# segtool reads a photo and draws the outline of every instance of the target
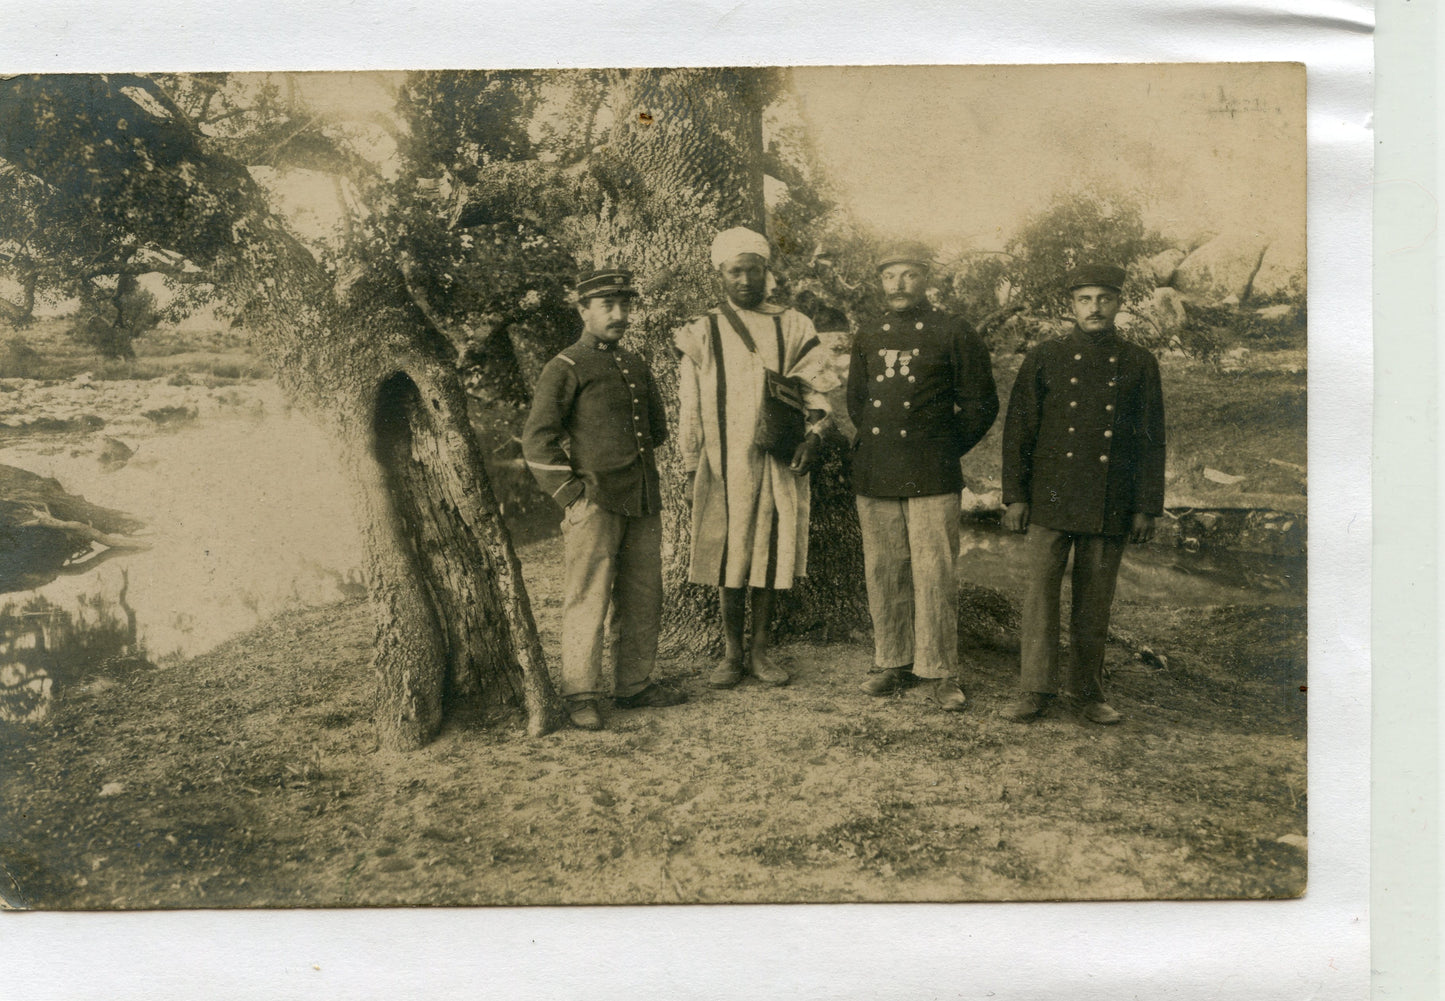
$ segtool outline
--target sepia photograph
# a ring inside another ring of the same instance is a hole
[[[0,882],[4,908],[29,911],[545,905],[1297,899],[1308,887],[1306,67],[1239,62],[8,75],[0,81]]]

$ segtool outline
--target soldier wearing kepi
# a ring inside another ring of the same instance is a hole
[[[613,269],[595,271],[580,278],[575,294],[583,326],[582,337],[546,364],[538,380],[523,435],[523,456],[536,479],[564,510],[565,578],[561,688],[573,725],[595,731],[603,726],[597,703],[604,692],[602,665],[605,626],[616,670],[614,689],[616,708],[674,705],[685,701],[685,695],[652,682],[662,602],[660,495],[655,450],[668,437],[663,406],[645,361],[618,345],[627,328],[636,291],[629,271]]]
[[[1126,272],[1114,266],[1086,265],[1067,273],[1065,284],[1076,328],[1066,336],[1039,344],[1026,358],[1018,374],[1005,419],[1003,458],[1005,528],[1027,534],[1028,588],[1022,615],[1020,697],[1003,712],[1007,718],[1023,722],[1039,716],[1059,690],[1080,700],[1084,720],[1101,724],[1119,723],[1123,716],[1105,701],[1102,681],[1106,640],[1117,575],[1126,543],[1149,541],[1164,500],[1165,426],[1159,367],[1151,352],[1123,340],[1114,328]],[[1069,671],[1059,679],[1060,586],[1071,551],[1073,557]]]
[[[968,700],[959,682],[957,639],[957,588],[954,565],[959,543],[959,497],[963,484],[959,459],[986,435],[1000,407],[987,348],[966,322],[931,307],[926,297],[932,252],[919,243],[892,246],[877,263],[887,313],[858,333],[852,354],[847,391],[848,411],[857,431],[852,473],[864,550],[866,584],[875,640],[875,671],[861,687],[870,695],[883,696],[923,680],[928,698],[947,711],[962,711]]]

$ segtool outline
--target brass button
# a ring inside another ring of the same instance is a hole
[[[1072,385],[1073,384],[1078,384],[1079,380],[1077,377],[1071,377],[1070,381]]]
[[[907,430],[905,429],[901,429],[899,433],[901,437],[906,437],[907,435]]]
[[[1112,430],[1104,430],[1104,438],[1112,438],[1113,434]]]
[[[873,406],[877,407],[881,407],[883,401],[876,399],[873,402]]]
[[[1115,409],[1113,404],[1106,404],[1105,410],[1111,412]]]
[[[1102,462],[1108,462],[1108,455],[1100,455],[1098,459]]]
[[[888,323],[884,323],[882,327],[883,331],[887,331],[891,330],[891,325]]]
[[[1070,451],[1071,452],[1066,452],[1066,458],[1072,458],[1074,454]]]
[[[911,401],[904,401],[902,405],[904,409],[911,409]]]
[[[915,330],[924,330],[924,324],[920,321],[915,324]]]
[[[1070,401],[1069,405],[1072,409],[1077,407],[1077,401]]]
[[[876,426],[871,429],[872,434],[876,435],[880,434],[880,428]]]
[[[1076,353],[1074,356],[1074,360],[1077,361],[1082,360],[1082,355]]]
[[[1072,426],[1067,429],[1069,433],[1074,433],[1076,429]]]
[[[876,377],[876,381],[880,382],[884,381],[885,376],[881,374]]]
[[[1108,359],[1111,364],[1116,362],[1117,358],[1113,356],[1112,356]]]

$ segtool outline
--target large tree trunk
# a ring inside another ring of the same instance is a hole
[[[333,435],[362,517],[369,588],[376,619],[377,726],[387,747],[416,748],[438,732],[448,699],[470,696],[495,705],[525,704],[529,733],[541,734],[561,723],[561,706],[550,684],[518,563],[482,467],[450,347],[409,301],[395,261],[374,262],[338,285],[268,212],[266,201],[242,164],[217,153],[173,106],[162,114],[131,101],[121,89],[139,88],[164,105],[169,101],[144,78],[54,77],[9,79],[0,90],[0,157],[49,182],[55,198],[72,202],[74,214],[112,209],[141,241],[165,247],[204,267],[244,307],[255,344],[276,372],[287,397],[316,416]]]
[[[450,347],[408,300],[399,270],[356,281],[338,303],[334,290],[292,278],[277,280],[262,305],[256,339],[289,394],[328,425],[343,454],[343,466],[361,503],[369,590],[376,618],[374,665],[378,676],[377,725],[386,746],[418,747],[437,733],[450,702],[525,707],[529,732],[537,736],[559,726],[563,713],[550,681],[517,558],[485,474]],[[318,272],[302,260],[283,270],[290,276]]]
[[[594,263],[632,267],[645,287],[643,310],[637,328],[675,429],[677,372],[670,341],[676,327],[704,310],[721,295],[708,258],[711,240],[720,229],[742,224],[765,232],[763,111],[780,84],[775,71],[758,69],[623,70],[614,77],[614,129],[594,168],[608,196],[591,253]],[[866,619],[857,519],[843,464],[844,442],[830,439],[824,471],[815,476],[808,579],[783,600],[777,621],[778,633],[844,637]],[[712,656],[721,650],[716,588],[687,584],[690,526],[678,453],[670,445],[660,451],[664,507],[663,545],[665,600],[662,642],[663,654]]]

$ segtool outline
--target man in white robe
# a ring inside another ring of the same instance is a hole
[[[725,297],[718,306],[676,331],[680,385],[679,446],[688,480],[685,495],[693,510],[689,581],[720,587],[725,656],[708,678],[710,686],[730,689],[748,673],[767,684],[784,685],[790,677],[768,657],[774,590],[790,588],[794,580],[806,575],[811,471],[828,420],[823,349],[810,320],[799,312],[764,303],[770,249],[765,236],[740,226],[720,233],[712,245],[712,258]],[[764,395],[765,369],[801,379],[808,432],[788,463],[766,453],[754,443]],[[750,640],[745,653],[743,631],[749,590],[753,617]]]

